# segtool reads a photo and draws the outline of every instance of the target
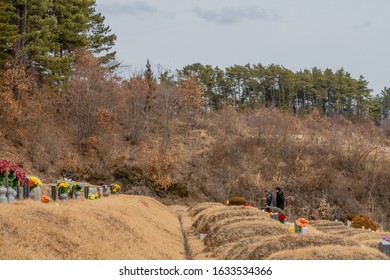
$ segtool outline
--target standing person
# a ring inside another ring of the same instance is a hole
[[[266,194],[267,206],[274,206],[273,196],[271,192],[269,191],[271,190],[266,190]]]
[[[283,190],[279,187],[276,187],[276,207],[280,208],[280,209],[284,210],[284,206],[285,202],[284,194]]]

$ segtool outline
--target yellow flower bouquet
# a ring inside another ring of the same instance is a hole
[[[32,176],[28,178],[29,185],[30,189],[31,190],[36,187],[42,185],[42,183],[39,178],[35,177],[36,176]]]
[[[115,184],[112,188],[112,192],[113,194],[117,194],[121,189],[121,186],[119,184]]]
[[[57,186],[59,190],[60,194],[67,193],[69,193],[71,188],[71,184],[70,184],[65,180],[61,180],[63,181],[58,182]]]

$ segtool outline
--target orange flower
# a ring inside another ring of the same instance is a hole
[[[299,218],[296,223],[297,225],[301,227],[305,227],[308,226],[309,222],[308,220],[303,218]]]
[[[48,196],[44,195],[41,197],[41,202],[45,203],[49,203],[50,202],[50,198]]]

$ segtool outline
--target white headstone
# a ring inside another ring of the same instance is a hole
[[[42,192],[41,187],[37,186],[39,187],[37,187],[33,189],[34,195],[34,200],[37,201],[41,201]]]

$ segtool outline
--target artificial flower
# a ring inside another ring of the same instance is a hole
[[[73,186],[76,191],[82,191],[84,188],[83,184],[79,182],[75,182],[74,181]]]
[[[73,182],[69,179],[65,178],[63,179],[58,181],[57,186],[61,194],[62,193],[69,193]]]
[[[50,202],[50,198],[48,196],[44,195],[41,197],[41,202],[44,203],[49,203]]]
[[[8,178],[8,182],[11,187],[17,186],[19,183],[23,183],[26,179],[26,175],[24,171],[21,168],[19,163],[6,160],[0,160],[0,184],[5,176],[6,177]]]
[[[390,242],[390,236],[386,236],[388,237],[384,237],[380,240]]]
[[[32,176],[27,178],[29,179],[28,180],[30,189],[34,189],[32,188],[42,185],[42,183],[39,178]]]
[[[296,223],[297,225],[297,226],[301,227],[305,227],[308,226],[309,222],[307,219],[303,218],[299,218]]]
[[[120,191],[121,187],[119,184],[115,184],[112,189],[112,193],[116,194],[117,193]]]

